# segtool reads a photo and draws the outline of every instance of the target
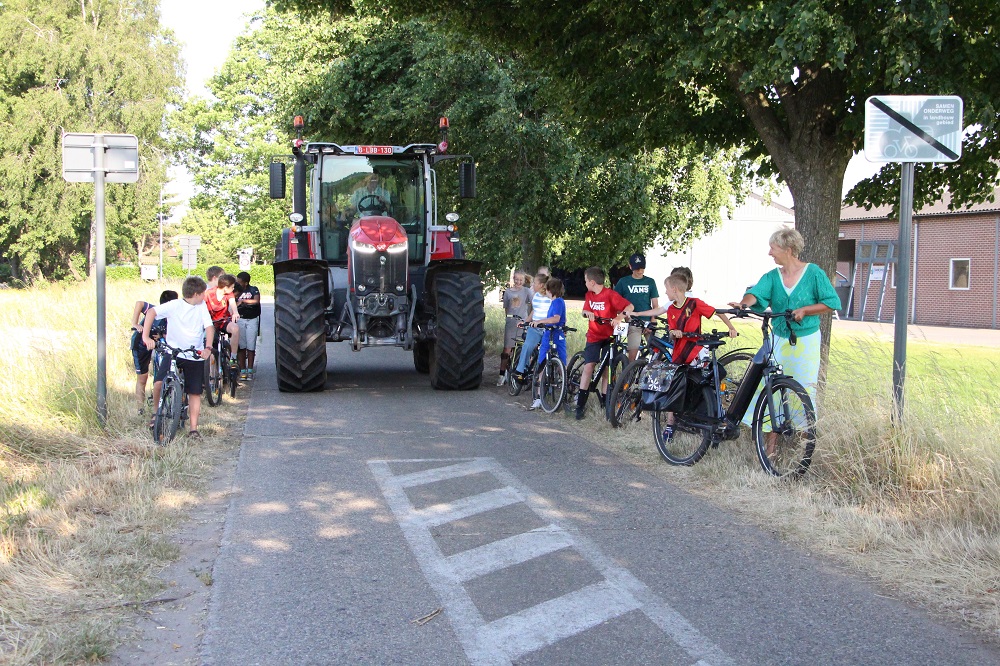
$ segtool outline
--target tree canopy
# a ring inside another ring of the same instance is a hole
[[[908,0],[904,2],[793,0],[745,4],[711,0],[616,3],[600,0],[572,4],[533,0],[285,0],[278,5],[343,12],[380,9],[394,16],[433,17],[456,29],[519,54],[550,77],[549,99],[561,110],[563,119],[608,147],[632,148],[673,145],[679,135],[703,144],[750,145],[789,186],[795,203],[796,223],[807,239],[806,256],[833,273],[843,176],[849,160],[862,144],[864,99],[873,94],[958,94],[965,100],[966,123],[982,128],[967,145],[960,164],[928,171],[921,183],[926,196],[948,183],[957,202],[977,200],[989,195],[996,185],[999,143],[995,140],[1000,92],[996,38],[1000,13],[978,0]],[[875,184],[860,190],[876,200],[892,171],[888,170]]]
[[[13,264],[16,273],[51,278],[81,277],[87,274],[91,250],[91,225],[94,207],[92,186],[66,183],[62,178],[61,141],[62,132],[134,133],[139,139],[141,176],[138,185],[107,185],[107,246],[109,258],[122,254],[133,257],[144,250],[156,226],[161,184],[166,180],[164,144],[160,136],[166,106],[179,96],[179,49],[159,24],[155,0],[94,0],[84,4],[68,0],[53,0],[44,3],[10,0],[0,6],[0,100],[0,254]]]
[[[270,154],[286,152],[287,136],[292,115],[305,116],[307,139],[357,143],[402,144],[436,141],[438,116],[451,118],[450,152],[474,154],[479,166],[479,196],[471,206],[456,198],[454,171],[442,164],[439,182],[442,210],[460,209],[466,250],[498,275],[514,264],[533,268],[544,261],[572,268],[598,263],[610,266],[657,241],[674,247],[712,228],[719,220],[720,208],[732,204],[745,187],[747,163],[738,149],[707,152],[691,144],[608,153],[587,136],[559,121],[546,102],[547,76],[510,52],[490,51],[475,39],[445,32],[432,22],[394,21],[381,15],[305,19],[269,12],[257,18],[255,28],[239,39],[222,72],[210,85],[218,101],[190,103],[174,124],[202,192],[194,205],[218,208],[237,226],[268,228],[268,250],[278,236],[270,222],[274,205],[266,201],[266,163]]]

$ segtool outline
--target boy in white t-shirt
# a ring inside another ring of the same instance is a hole
[[[189,437],[196,439],[201,437],[198,428],[204,373],[204,360],[209,356],[215,330],[208,310],[204,302],[207,284],[201,277],[191,276],[184,281],[182,288],[182,299],[171,301],[149,310],[143,325],[143,341],[149,351],[155,349],[155,343],[149,335],[153,321],[158,318],[166,319],[168,323],[166,337],[167,344],[175,348],[185,350],[193,346],[197,351],[197,356],[190,351],[177,357],[178,370],[182,374],[188,399],[190,426]],[[166,356],[154,372],[154,405],[158,405],[163,382],[169,368],[169,360]]]

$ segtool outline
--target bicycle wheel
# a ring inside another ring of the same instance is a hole
[[[724,411],[728,409],[746,372],[754,357],[753,351],[740,349],[726,353],[718,358],[718,364],[726,370],[725,388],[722,392],[722,401]]]
[[[619,375],[609,395],[607,402],[607,417],[613,427],[617,428],[626,427],[636,419],[639,413],[641,397],[641,391],[639,387],[639,379],[648,362],[647,358],[639,357],[625,368]]]
[[[675,414],[675,421],[673,433],[669,440],[665,431],[667,424],[667,412],[662,410],[653,410],[652,424],[656,446],[659,453],[668,463],[678,466],[691,466],[698,462],[705,454],[711,443],[712,435],[711,428],[690,423],[682,414]]]
[[[547,413],[554,413],[561,405],[566,393],[566,376],[565,367],[560,359],[556,358],[547,358],[538,375],[540,376],[539,386],[542,409]]]
[[[522,391],[524,384],[515,377],[516,373],[516,369],[520,360],[523,347],[522,345],[516,345],[512,353],[510,361],[510,366],[507,372],[507,386],[509,395],[516,396]]]
[[[183,397],[174,381],[168,379],[164,384],[159,405],[154,420],[153,439],[157,444],[164,445],[170,442],[174,438],[179,427]]]
[[[219,356],[217,351],[213,349],[205,363],[205,369],[204,388],[207,400],[210,406],[217,406],[222,403],[223,388],[222,384],[223,380],[219,360]]]
[[[583,352],[576,352],[570,359],[566,367],[566,395],[564,399],[567,406],[575,405],[579,389],[584,364],[583,359]]]
[[[239,369],[230,365],[227,362],[226,367],[226,375],[228,378],[230,398],[235,398],[237,389],[239,384]]]
[[[767,389],[763,390],[756,404],[752,423],[757,455],[763,469],[770,474],[780,477],[791,476],[800,476],[805,473],[810,465],[816,442],[815,417],[814,407],[806,390],[794,379],[783,377],[772,381],[769,397]]]

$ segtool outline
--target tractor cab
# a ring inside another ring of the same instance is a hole
[[[318,162],[315,176],[319,190],[318,208],[313,217],[319,221],[323,258],[331,264],[346,264],[349,256],[349,239],[355,226],[365,217],[378,217],[392,219],[398,224],[406,242],[406,256],[409,263],[424,263],[426,248],[426,194],[423,163],[417,159],[390,159],[351,155],[323,155]]]

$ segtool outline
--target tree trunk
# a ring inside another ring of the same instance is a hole
[[[521,266],[529,276],[535,275],[538,267],[542,264],[544,249],[544,243],[542,237],[536,234],[526,232],[521,236],[522,258]]]
[[[832,279],[836,271],[837,245],[844,174],[855,149],[852,140],[839,128],[845,114],[837,100],[845,99],[842,74],[822,67],[801,68],[798,82],[777,86],[771,90],[742,91],[739,84],[744,71],[736,66],[730,66],[727,71],[730,85],[737,93],[781,177],[789,187],[793,200],[796,227],[803,236],[805,243],[802,259],[818,265]],[[820,384],[825,380],[833,315],[825,315],[821,317],[822,338]],[[779,115],[771,99],[776,92],[780,97],[783,115]]]

